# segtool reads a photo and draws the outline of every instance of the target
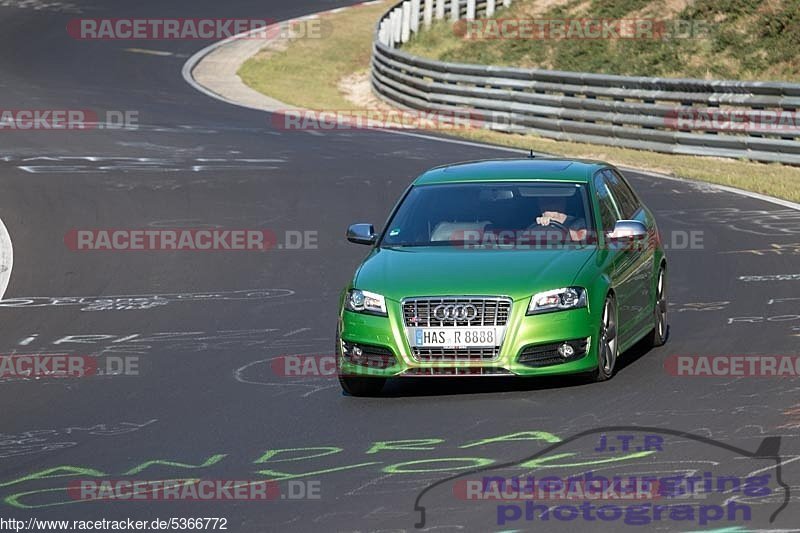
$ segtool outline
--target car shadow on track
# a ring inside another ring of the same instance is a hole
[[[659,349],[649,347],[645,338],[643,339],[623,353],[618,359],[616,367],[616,372],[618,373],[624,371],[627,367],[632,365],[640,359],[651,352],[655,352]],[[666,332],[666,339],[665,343],[669,341],[671,329],[668,324]]]

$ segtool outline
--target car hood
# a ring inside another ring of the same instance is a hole
[[[508,296],[515,300],[528,297],[534,293],[570,285],[586,263],[596,252],[594,245],[580,248],[542,249],[533,250],[471,249],[443,247],[376,248],[364,262],[355,277],[355,287],[381,294],[390,299],[398,301],[406,297],[448,295],[483,295]]]

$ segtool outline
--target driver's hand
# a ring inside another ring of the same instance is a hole
[[[550,225],[551,220],[555,221],[562,224],[566,221],[567,215],[559,212],[545,211],[542,215],[536,219],[537,224],[544,226]]]
[[[567,215],[563,213],[550,211],[543,212],[543,217],[547,217],[559,223],[563,224],[567,220]]]

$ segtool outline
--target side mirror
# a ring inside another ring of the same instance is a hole
[[[377,239],[377,235],[376,235],[372,224],[361,223],[349,225],[346,236],[348,241],[359,244],[371,245],[375,243]]]
[[[647,236],[647,228],[642,222],[635,220],[619,220],[616,223],[612,232],[607,234],[607,238],[612,241],[634,240],[641,239]]]

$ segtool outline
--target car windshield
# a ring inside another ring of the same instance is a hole
[[[585,185],[576,183],[531,182],[517,183],[484,183],[445,184],[416,186],[411,189],[388,224],[381,243],[382,247],[435,246],[457,246],[492,247],[524,244],[529,247],[575,244],[593,244],[593,236],[590,211]]]

